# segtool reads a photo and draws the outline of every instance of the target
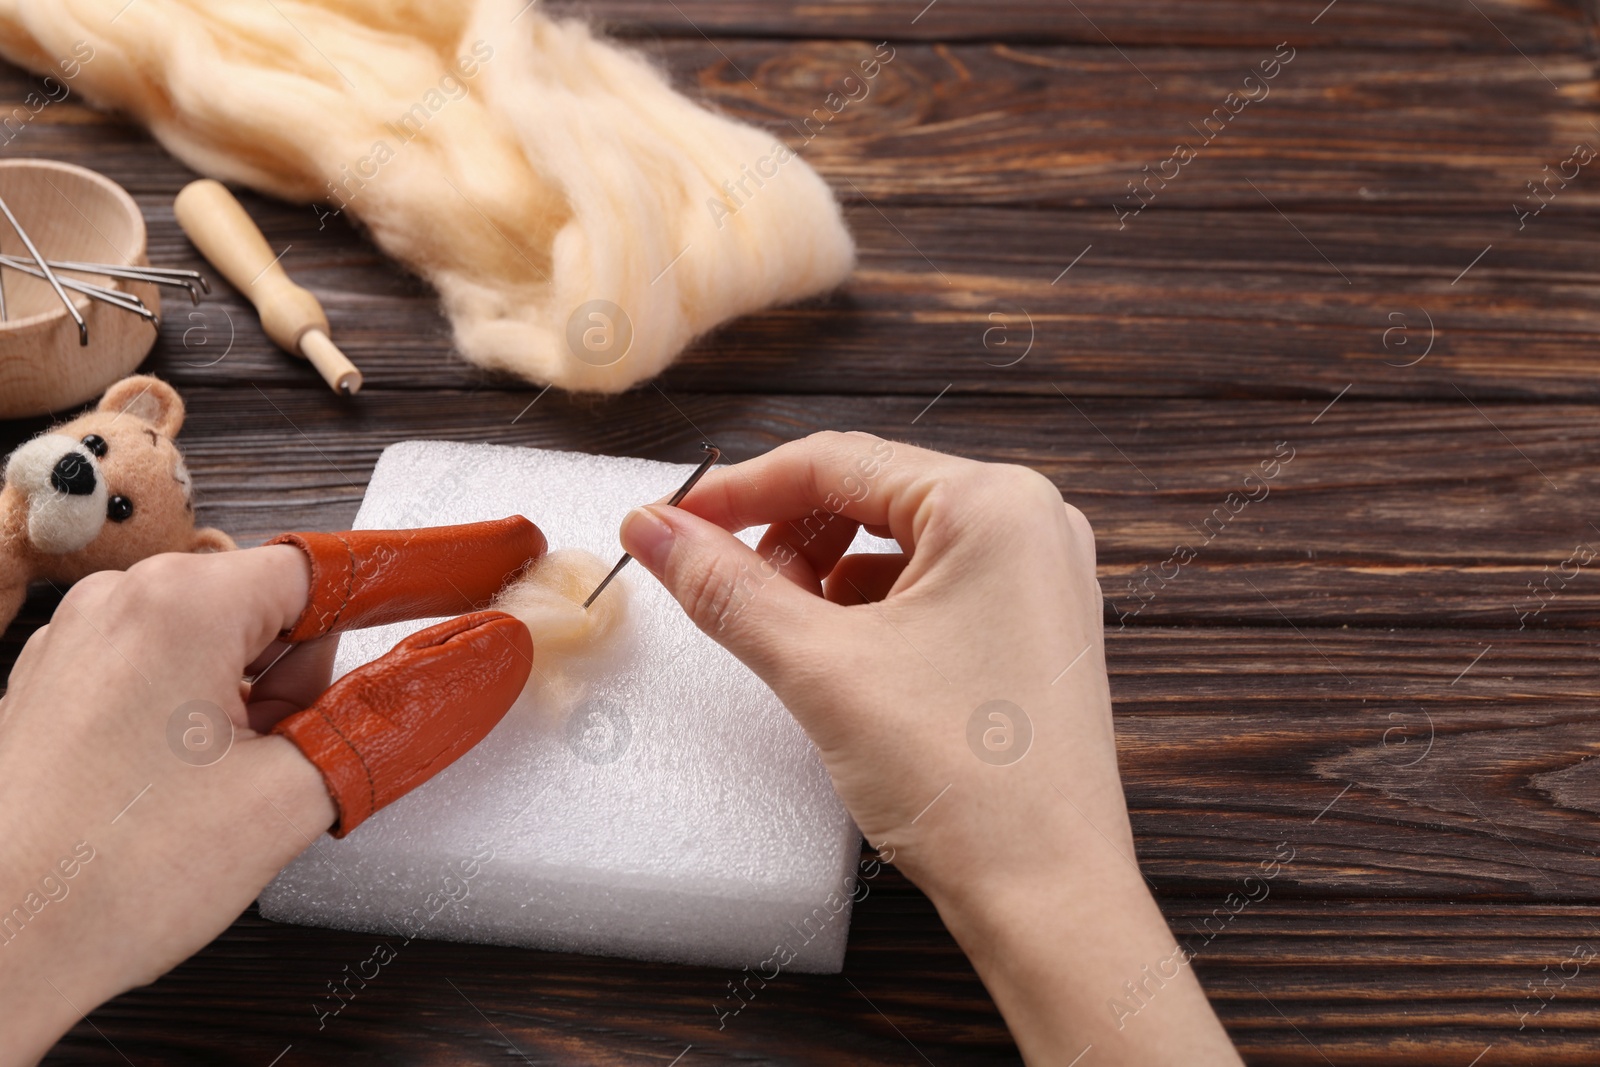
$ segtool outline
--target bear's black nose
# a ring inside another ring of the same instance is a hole
[[[96,487],[96,474],[89,461],[77,452],[69,452],[61,457],[54,466],[51,475],[51,485],[58,491],[73,495],[91,495]]]

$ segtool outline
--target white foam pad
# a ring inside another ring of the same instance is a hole
[[[783,969],[834,973],[842,967],[860,838],[807,738],[764,682],[693,626],[662,586],[635,563],[617,580],[628,583],[632,606],[619,641],[577,674],[587,691],[570,718],[527,693],[487,739],[449,768],[339,841],[324,836],[284,870],[259,898],[268,919],[411,938],[417,936],[753,969],[784,947],[795,957]],[[415,528],[525,515],[544,530],[552,548],[581,547],[610,562],[620,554],[616,531],[629,508],[664,497],[694,466],[487,445],[406,441],[383,452],[354,525],[358,528]],[[334,675],[371,661],[428,620],[344,635]]]

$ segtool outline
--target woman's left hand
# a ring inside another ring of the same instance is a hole
[[[290,738],[267,730],[324,697],[336,636],[286,646],[277,638],[303,617],[313,582],[305,552],[284,544],[214,555],[162,555],[120,572],[95,573],[70,589],[51,620],[25,643],[0,706],[0,1005],[0,1063],[34,1063],[83,1014],[122,991],[153,980],[218,936],[283,866],[333,825],[340,812],[324,774]],[[465,750],[507,711],[531,665],[523,624],[498,612],[432,628],[447,633],[421,648],[402,646],[366,667],[365,685],[332,689],[318,707],[338,735],[349,732],[339,710],[371,715],[364,699],[402,708],[357,769],[388,760],[392,791],[404,791],[437,766],[404,751],[408,736],[437,750]],[[473,686],[415,684],[472,657],[493,694],[456,719],[474,697]],[[407,720],[403,700],[387,701],[384,684],[438,693]],[[439,614],[416,605],[411,617]]]

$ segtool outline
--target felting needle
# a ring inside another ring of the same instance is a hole
[[[66,277],[58,277],[59,283],[66,288],[140,316],[148,321],[159,331],[160,319],[133,293],[112,289]],[[46,276],[38,269],[12,257],[0,256],[0,265],[42,280]]]
[[[70,317],[76,322],[80,336],[80,347],[85,347],[89,344],[88,328],[82,316],[66,293],[60,282],[28,235],[24,230],[4,199],[0,197],[0,209],[34,260],[39,265],[45,279],[52,287],[66,308]]]
[[[677,506],[698,482],[721,457],[720,449],[709,443],[702,443],[701,447],[707,454],[695,470],[667,502],[667,506]],[[582,605],[583,609],[588,609],[604,590],[632,559],[632,555],[625,552],[619,561]]]
[[[190,282],[197,284],[202,293],[210,294],[210,287],[208,281],[201,272],[187,269],[147,266],[139,266],[115,267],[111,265],[72,261],[53,261],[49,264],[56,269],[90,273],[105,273],[109,267],[119,270],[131,271],[144,275],[158,276],[172,279],[180,284],[186,285]]]
[[[198,272],[188,272],[176,273],[162,269],[131,266],[56,261],[52,260],[49,265],[58,272],[86,273],[176,288],[184,288],[192,303],[199,305],[203,290]],[[15,257],[0,255],[0,263],[14,266],[21,261]]]
[[[59,272],[91,273],[121,279],[185,289],[193,304],[200,304],[200,290],[192,281],[177,278],[162,274],[152,274],[136,268],[123,268],[112,265],[69,264],[51,260],[50,266]],[[27,260],[0,254],[0,266],[4,266],[40,277],[36,269],[32,268]],[[75,288],[67,277],[61,277],[63,284],[70,289]],[[124,292],[119,290],[107,290],[113,292]],[[123,293],[129,297],[134,294]]]

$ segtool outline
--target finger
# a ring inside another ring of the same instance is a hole
[[[859,554],[845,555],[828,579],[825,588],[826,599],[834,603],[846,606],[877,602],[886,598],[911,558],[904,554]]]
[[[526,625],[506,613],[485,611],[446,621],[406,637],[385,655],[343,677],[313,705],[279,722],[272,734],[290,739],[321,773],[339,813],[335,836],[345,836],[374,812],[399,798],[450,764],[485,737],[518,699],[532,669],[533,647]]]
[[[404,531],[350,531],[334,534],[289,532],[268,543],[293,545],[304,553],[311,567],[310,598],[303,611],[282,635],[284,640],[298,642],[355,628],[483,610],[504,585],[547,551],[546,538],[534,524],[518,514],[498,521]]]
[[[139,564],[129,571],[130,579],[158,560],[163,562],[153,581],[166,591],[162,594],[180,602],[174,606],[207,632],[233,635],[240,642],[229,665],[242,676],[248,664],[260,657],[279,632],[291,625],[305,609],[310,587],[310,572],[305,555],[288,546],[274,546],[219,553],[164,556]]]
[[[336,635],[296,645],[275,642],[273,646],[281,650],[275,658],[261,666],[250,689],[245,708],[248,727],[260,733],[267,733],[283,718],[313,704],[329,685],[338,642]]]
[[[268,836],[269,846],[261,851],[251,850],[244,862],[260,865],[253,875],[253,885],[264,885],[285,865],[334,824],[338,810],[320,772],[293,743],[278,734],[237,739],[227,757],[228,763],[247,784],[243,787],[246,801],[255,812],[253,823]]]
[[[250,663],[244,668],[244,674],[247,679],[254,679],[265,673],[267,669],[295,646],[287,642],[279,640],[274,640]]]
[[[810,659],[804,648],[810,634],[829,631],[829,617],[840,610],[779,577],[777,568],[724,529],[677,507],[653,505],[631,511],[622,523],[622,546],[667,587],[698,628],[720,643],[775,688],[780,689],[792,664]]]
[[[409,531],[356,531],[339,534],[290,534],[259,548],[211,554],[166,554],[143,561],[127,571],[125,592],[198,632],[238,640],[218,661],[239,674],[281,636],[297,642],[355,627],[447,615],[484,606],[500,588],[546,550],[543,534],[527,519],[517,516],[495,522]]]
[[[822,583],[855,539],[859,524],[818,507],[812,515],[800,520],[772,524],[761,539],[756,551],[762,558],[771,561],[786,578],[815,595],[822,595]]]
[[[923,506],[934,488],[956,477],[976,472],[982,464],[902,444],[894,444],[866,434],[824,433],[786,444],[748,462],[710,472],[689,494],[680,506],[725,529],[736,530],[756,525],[802,519],[819,507],[857,522],[886,529],[905,546],[915,545]]]

